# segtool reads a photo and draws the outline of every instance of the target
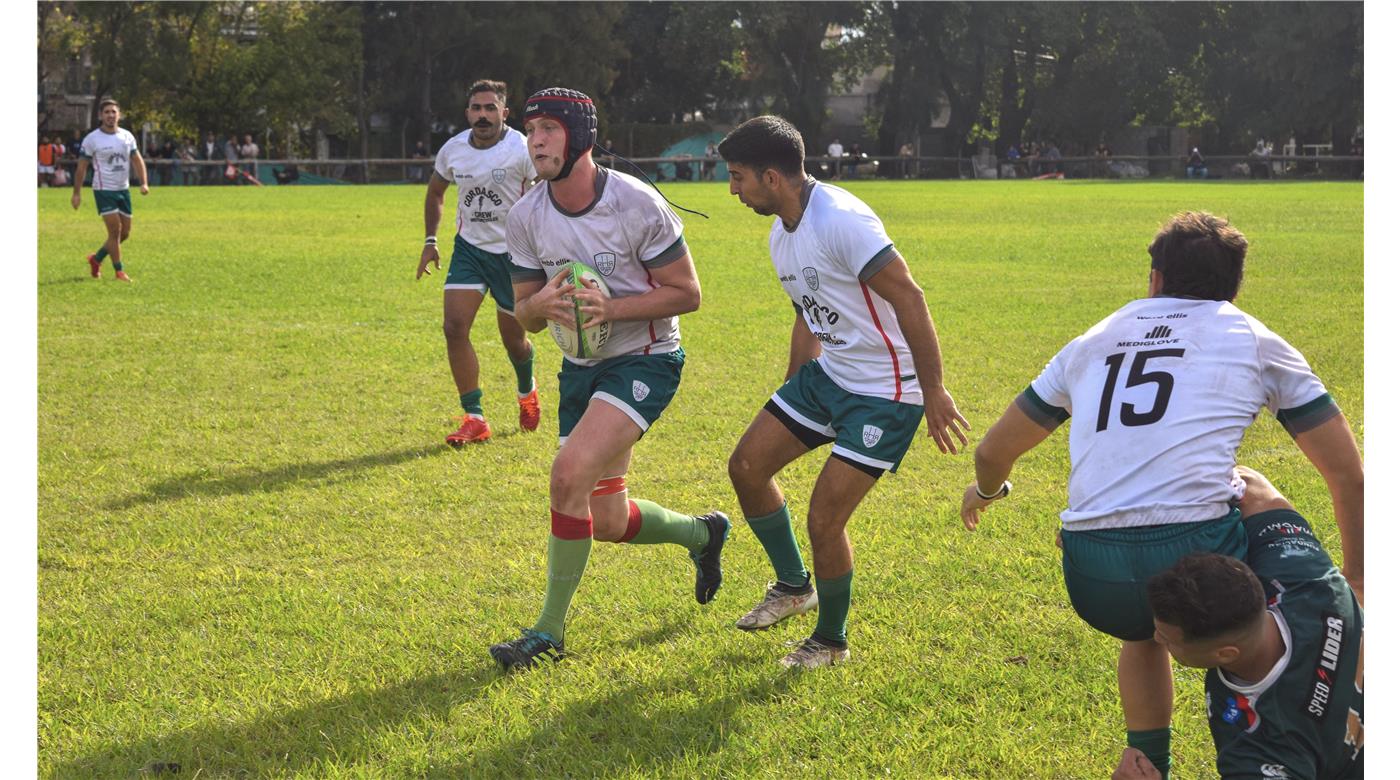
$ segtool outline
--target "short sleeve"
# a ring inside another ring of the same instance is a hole
[[[1257,341],[1260,367],[1267,407],[1291,435],[1296,436],[1319,425],[1341,412],[1320,380],[1314,373],[1301,353],[1286,341],[1256,321],[1252,323]]]
[[[139,155],[139,150],[134,134],[127,133],[125,140],[128,154],[135,154]]]
[[[682,235],[683,224],[660,196],[652,193],[643,193],[647,199],[641,210],[642,223],[636,254],[647,268],[657,268],[679,259],[688,251]]]
[[[83,139],[79,148],[79,154],[84,159],[92,159],[95,152],[91,134]]]
[[[1264,583],[1277,580],[1287,585],[1317,581],[1325,578],[1334,567],[1333,562],[1314,534],[1309,523],[1294,510],[1278,509],[1259,513],[1244,519],[1247,540],[1246,563]]]
[[[1038,377],[1032,381],[1026,392],[1034,394],[1039,401],[1049,410],[1058,409],[1069,415],[1072,411],[1071,388],[1065,373],[1065,368],[1080,340],[1076,339],[1065,346],[1047,364]]]
[[[507,244],[511,266],[510,270],[513,283],[547,279],[530,231],[528,221],[528,206],[524,200],[517,202],[507,214]]]
[[[440,148],[435,158],[434,166],[434,170],[437,175],[449,182],[453,182],[452,170],[448,160],[448,152],[452,143],[450,141]]]
[[[836,265],[864,281],[870,277],[864,273],[870,263],[890,262],[893,243],[885,230],[879,217],[867,208],[846,208],[834,207],[830,213],[834,218],[824,221],[823,242],[831,254],[831,258]]]

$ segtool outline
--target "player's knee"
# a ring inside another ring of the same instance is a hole
[[[551,472],[550,483],[550,495],[553,502],[568,501],[581,497],[587,498],[591,494],[595,480],[579,461],[565,457],[556,458]]]
[[[744,453],[742,449],[736,448],[729,458],[728,465],[728,471],[731,482],[735,487],[741,487],[748,486],[757,481],[761,481],[767,475],[759,475],[750,460]]]
[[[445,317],[443,323],[443,329],[444,335],[448,341],[469,341],[471,323],[469,319],[461,317]]]
[[[120,231],[119,240],[123,242],[129,238],[131,232],[129,227],[125,227]]]

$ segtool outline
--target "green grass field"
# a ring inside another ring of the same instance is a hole
[[[457,453],[441,444],[457,410],[440,334],[441,275],[415,283],[423,190],[410,187],[162,189],[140,198],[125,263],[136,284],[89,280],[84,259],[103,239],[89,191],[75,213],[64,190],[38,192],[38,774],[47,777],[130,777],[175,762],[184,777],[869,777],[1107,777],[1122,747],[1113,641],[1081,624],[1064,595],[1054,534],[1065,497],[1067,427],[1022,461],[1013,475],[1018,492],[969,535],[955,513],[972,473],[971,452],[947,457],[921,435],[896,476],[882,480],[851,522],[856,561],[850,664],[810,674],[784,674],[775,661],[812,627],[812,615],[753,636],[731,628],[772,576],[759,545],[741,522],[725,552],[725,587],[708,607],[693,603],[691,564],[677,548],[597,544],[569,621],[570,660],[550,669],[503,678],[485,648],[534,622],[544,585],[548,469],[556,448],[557,349],[544,333],[534,337],[546,419],[534,435],[516,431],[511,370],[488,316],[476,328],[493,441]],[[942,341],[948,385],[978,437],[1064,343],[1147,288],[1149,238],[1173,211],[1199,207],[1229,216],[1252,241],[1241,305],[1304,352],[1363,436],[1363,196],[1360,184],[857,182],[848,187],[874,207],[924,287]],[[637,447],[629,482],[634,494],[683,511],[738,510],[724,467],[738,436],[783,375],[792,315],[767,258],[768,225],[715,184],[670,185],[670,197],[713,218],[683,217],[705,293],[701,311],[683,318],[686,376],[666,416]],[[1313,521],[1335,556],[1340,552],[1325,485],[1266,411],[1246,437],[1240,460],[1265,472]],[[1209,777],[1213,768],[1198,671],[1177,668],[1176,776]],[[799,521],[823,455],[811,455],[780,476]]]

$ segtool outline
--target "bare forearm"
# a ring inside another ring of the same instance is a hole
[[[1328,485],[1332,500],[1334,516],[1337,523],[1342,546],[1343,556],[1342,569],[1350,577],[1362,578],[1364,571],[1364,477],[1357,474],[1354,478],[1331,480]]]
[[[89,165],[87,160],[80,160],[77,165],[73,181],[73,191],[75,195],[80,195]]]
[[[544,329],[547,323],[545,319],[537,314],[533,306],[535,295],[543,289],[543,284],[539,283],[513,284],[513,290],[515,301],[513,313],[516,319],[525,330],[532,333],[537,333]]]
[[[441,220],[444,203],[443,193],[439,192],[436,193],[430,188],[425,198],[424,209],[424,216],[425,236],[436,236]]]
[[[794,323],[790,343],[789,360],[785,380],[795,375],[802,366],[821,355],[821,348],[820,343],[807,327],[800,313]]]
[[[1364,465],[1353,435],[1344,415],[1338,414],[1321,424],[1296,435],[1295,441],[1323,478],[1329,489],[1343,549],[1344,562],[1343,571],[1351,580],[1360,580],[1364,567]]]
[[[986,451],[979,446],[974,456],[975,463],[976,483],[980,492],[988,496],[999,491],[1002,485],[1010,475],[1015,461],[1015,458],[1007,459],[999,456],[995,453]]]
[[[924,297],[920,290],[917,295],[911,295],[896,305],[896,315],[901,331],[905,334],[914,363],[913,367],[921,388],[932,390],[943,386],[943,370],[940,347],[934,325],[928,313]]]
[[[698,310],[700,299],[699,289],[664,285],[640,295],[611,299],[607,305],[608,319],[614,321],[646,321],[666,318]]]
[[[148,184],[147,168],[143,157],[135,156],[133,167],[139,178],[140,185],[144,186]]]

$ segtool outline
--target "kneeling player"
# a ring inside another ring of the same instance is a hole
[[[740,125],[718,147],[730,169],[730,192],[761,216],[775,215],[769,243],[776,272],[796,311],[791,338],[788,378],[754,419],[730,458],[729,472],[743,512],[775,568],[776,580],[758,604],[736,623],[741,630],[765,629],[792,615],[819,608],[816,628],[804,643],[780,661],[786,667],[816,668],[847,659],[846,620],[851,601],[852,547],[844,529],[856,507],[885,471],[895,471],[925,418],[942,452],[957,452],[953,436],[968,442],[955,423],[969,427],[943,385],[940,349],[922,291],[871,208],[848,192],[804,176],[804,140],[791,124],[776,116],[759,116]],[[807,524],[814,557],[815,588],[797,547],[784,495],[773,478],[783,467],[820,445],[835,443],[813,490]]]
[[[1240,507],[1248,537],[1246,561],[1204,552],[1187,556],[1149,581],[1148,594],[1158,641],[1184,666],[1210,669],[1205,678],[1209,724],[1217,752],[1216,770],[1225,778],[1359,778],[1363,776],[1363,611],[1360,602],[1302,517],[1262,475],[1240,467],[1247,488]],[[1141,751],[1129,747],[1113,777],[1117,780],[1154,780],[1161,775]]]
[[[535,186],[518,201],[506,219],[517,317],[529,332],[539,332],[551,319],[575,328],[575,305],[589,319],[585,327],[611,322],[611,334],[598,359],[566,359],[560,372],[559,413],[561,448],[553,463],[550,481],[551,530],[545,602],[539,620],[518,639],[491,646],[490,653],[506,671],[533,666],[540,655],[557,660],[563,652],[565,615],[583,573],[594,539],[636,544],[671,543],[686,547],[696,568],[695,597],[700,604],[709,603],[721,584],[720,554],[730,526],[727,517],[718,511],[700,517],[684,516],[647,501],[628,500],[625,479],[634,445],[658,418],[677,390],[685,357],[680,345],[678,315],[698,309],[701,289],[678,220],[655,190],[632,176],[599,168],[591,158],[597,124],[593,102],[581,92],[553,87],[534,94],[526,103],[525,127],[532,163],[547,186]],[[570,262],[585,262],[607,280],[613,298],[591,289],[579,290],[566,282]]]

